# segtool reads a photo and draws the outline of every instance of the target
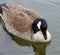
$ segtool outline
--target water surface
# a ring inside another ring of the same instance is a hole
[[[19,38],[17,42],[17,38],[14,38],[14,40],[12,40],[11,35],[7,34],[7,32],[2,28],[1,19],[0,22],[0,55],[60,55],[60,43],[59,45],[60,41],[60,0],[0,0],[0,3],[15,4],[19,4],[27,8],[29,8],[39,13],[39,15],[41,15],[48,23],[48,27],[51,34],[52,35],[52,39],[50,45],[46,44],[48,43],[45,44],[41,44],[37,43],[39,44],[33,43],[31,43],[21,39],[19,41]]]

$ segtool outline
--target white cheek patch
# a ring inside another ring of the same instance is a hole
[[[38,22],[37,26],[40,30],[41,23],[42,22]]]

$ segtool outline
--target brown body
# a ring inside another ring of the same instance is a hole
[[[7,30],[11,33],[17,36],[25,39],[30,40],[32,39],[32,35],[34,34],[32,28],[32,24],[36,18],[40,18],[40,16],[31,10],[29,9],[27,9],[19,5],[7,5],[6,7],[4,6],[2,7],[3,13],[3,19]]]

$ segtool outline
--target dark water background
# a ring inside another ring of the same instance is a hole
[[[27,8],[29,8],[37,12],[44,18],[45,18],[48,23],[50,34],[51,32],[52,38],[50,45],[46,44],[38,44],[34,43],[32,44],[28,42],[26,42],[23,40],[17,41],[18,43],[17,45],[15,41],[17,40],[17,37],[14,42],[13,40],[12,40],[10,35],[8,34],[7,33],[2,27],[1,23],[1,19],[0,22],[0,55],[60,55],[60,0],[0,0],[0,3],[15,4],[19,4]],[[21,45],[18,45],[19,44]]]

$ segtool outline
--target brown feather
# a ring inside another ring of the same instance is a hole
[[[3,13],[4,15],[3,15],[3,20],[4,20],[6,27],[8,29],[8,31],[14,34],[11,29],[11,28],[9,28],[9,26],[12,27],[12,29],[14,29],[15,31],[18,31],[20,34],[17,34],[19,36],[19,35],[22,36],[22,35],[25,36],[25,35],[23,35],[25,33],[27,34],[28,37],[31,37],[33,33],[33,31],[32,31],[32,24],[34,20],[37,18],[40,18],[40,16],[33,11],[31,10],[18,5],[7,5],[8,8],[5,7],[2,7],[3,10]],[[10,29],[10,30],[9,30]],[[22,35],[21,35],[22,34]]]

